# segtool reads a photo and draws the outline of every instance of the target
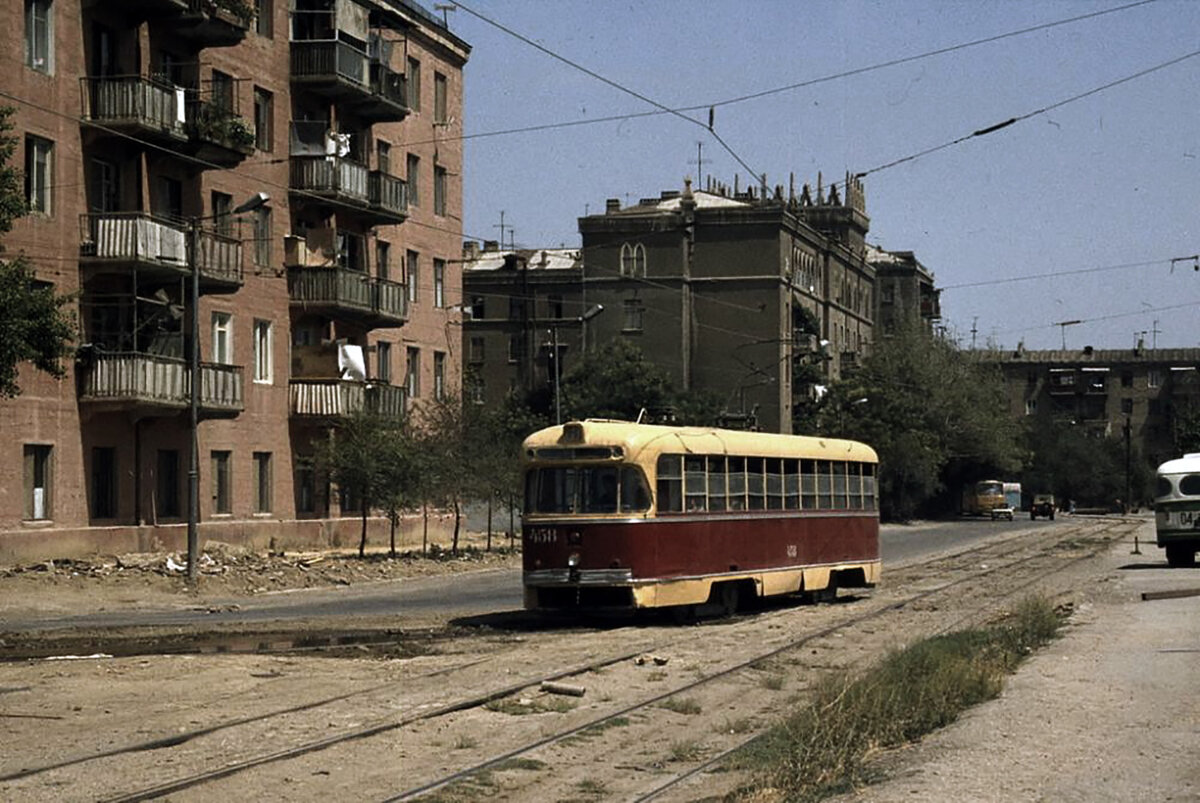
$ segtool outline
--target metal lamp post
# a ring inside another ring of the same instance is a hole
[[[189,359],[189,401],[190,435],[188,485],[187,551],[187,573],[189,581],[195,581],[198,571],[199,472],[198,428],[201,377],[200,362],[200,325],[199,320],[200,280],[199,239],[201,222],[217,216],[192,217],[189,222],[188,235],[188,253],[190,273],[191,343]],[[270,200],[265,192],[259,192],[233,210],[234,215],[250,212],[262,207]]]
[[[555,405],[556,411],[556,423],[561,424],[560,362],[558,335],[558,322],[551,323],[551,331],[554,366]],[[573,320],[578,323],[583,324],[605,310],[603,305],[598,304],[591,307],[580,316]]]

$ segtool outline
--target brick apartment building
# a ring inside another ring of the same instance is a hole
[[[493,403],[512,390],[534,390],[554,382],[549,357],[557,338],[561,371],[569,370],[573,357],[588,346],[621,337],[634,341],[651,360],[665,369],[677,387],[709,390],[720,396],[731,419],[745,421],[767,431],[791,432],[793,402],[812,388],[792,384],[794,363],[817,358],[819,349],[833,359],[820,361],[831,381],[853,366],[873,341],[877,278],[864,240],[869,226],[862,184],[848,175],[841,191],[804,188],[801,194],[738,192],[713,184],[705,191],[670,191],[622,209],[619,199],[608,200],[604,213],[579,218],[582,249],[510,251],[469,243],[465,249],[464,292],[477,312],[464,325],[465,348],[476,383],[470,394]],[[802,307],[820,322],[820,337],[799,336]],[[599,304],[603,313],[581,320]]]
[[[917,324],[930,334],[941,316],[940,291],[936,288],[933,274],[909,251],[886,251],[874,245],[867,245],[867,261],[874,268],[876,285],[876,310],[875,329],[877,338],[886,338],[903,326]]]
[[[202,539],[260,543],[330,543],[340,533],[340,505],[312,470],[313,444],[339,415],[365,407],[400,416],[410,404],[459,384],[458,318],[462,198],[462,76],[470,47],[412,0],[0,0],[8,25],[0,103],[13,106],[30,210],[4,242],[8,257],[21,252],[59,293],[78,293],[80,350],[65,382],[22,369],[22,395],[0,406],[0,555],[12,557],[181,546],[188,514],[192,348],[198,348],[199,533]],[[193,274],[200,290],[198,317],[190,300]]]
[[[1028,351],[1022,348],[1009,352],[980,352],[982,360],[998,364],[1005,377],[1011,414],[1020,418],[1040,418],[1081,427],[1098,436],[1123,438],[1127,420],[1132,444],[1148,465],[1154,466],[1183,454],[1176,430],[1182,419],[1200,415],[1200,349],[1147,349],[1140,345],[1134,349],[1101,349]]]

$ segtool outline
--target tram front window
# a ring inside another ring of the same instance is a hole
[[[650,492],[641,471],[634,467],[600,466],[553,467],[533,469],[527,474],[526,493],[526,511],[532,513],[609,513],[646,511],[650,505]]]

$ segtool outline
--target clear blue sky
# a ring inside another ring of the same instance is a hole
[[[865,177],[871,241],[887,249],[914,251],[943,288],[943,321],[962,344],[994,342],[1005,347],[1056,348],[1127,348],[1140,332],[1160,347],[1200,347],[1200,273],[1173,258],[1200,254],[1200,55],[1078,99],[1073,98],[1200,50],[1200,1],[1161,1],[715,108],[715,130],[744,163],[774,184],[834,179],[879,167],[1017,117],[1013,124]],[[705,0],[465,0],[467,8],[622,86],[670,108],[703,106],[1126,5],[1114,2],[820,2]],[[464,234],[498,240],[501,209],[519,247],[578,246],[577,217],[602,210],[605,199],[653,196],[697,175],[697,142],[703,142],[703,174],[745,186],[751,174],[702,127],[668,114],[495,136],[491,132],[653,111],[654,106],[559,61],[461,8],[449,14],[450,28],[474,47],[465,78]],[[707,110],[688,113],[707,124]]]

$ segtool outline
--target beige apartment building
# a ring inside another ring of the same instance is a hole
[[[58,292],[78,294],[79,350],[64,382],[22,369],[22,394],[0,406],[0,559],[182,546],[188,527],[193,403],[196,409],[199,538],[263,545],[335,544],[357,525],[342,518],[342,502],[313,470],[313,448],[340,416],[363,407],[395,416],[460,384],[459,348],[463,69],[471,50],[437,16],[406,0],[0,0],[7,26],[0,103],[14,107],[18,166],[24,166],[29,212],[3,241],[7,257],[22,253]],[[200,366],[193,394],[193,354]]]

